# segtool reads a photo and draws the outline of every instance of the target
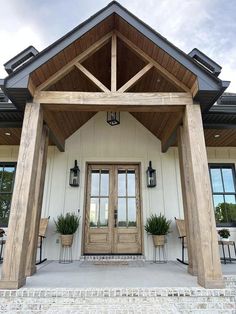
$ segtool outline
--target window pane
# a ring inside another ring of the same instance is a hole
[[[231,222],[236,222],[236,204],[235,195],[225,195],[225,207],[227,211],[228,222],[233,223]]]
[[[2,227],[7,226],[10,212],[11,194],[0,194],[0,226]]]
[[[226,203],[230,203],[235,204],[235,195],[225,195],[225,201]]]
[[[134,198],[129,198],[128,201],[128,226],[135,227],[136,227],[136,199]]]
[[[128,170],[127,175],[128,179],[127,177],[128,181],[128,188],[127,186],[128,192],[128,196],[135,196],[135,171],[133,170]]]
[[[1,191],[8,192],[12,192],[13,183],[14,179],[14,174],[15,168],[13,167],[4,167],[3,173],[2,174]]]
[[[103,196],[108,196],[109,194],[109,171],[107,170],[102,170],[101,173],[101,188],[100,195]]]
[[[224,198],[223,195],[215,195],[213,196],[214,204],[215,207],[224,202]]]
[[[126,227],[127,226],[126,219],[126,198],[118,198],[118,226],[122,227]]]
[[[223,192],[223,187],[221,173],[220,169],[218,169],[212,168],[211,171],[212,186],[213,192]]]
[[[235,192],[235,188],[233,178],[233,173],[232,169],[223,168],[222,171],[223,178],[224,184],[225,192]]]
[[[118,173],[118,196],[126,196],[126,171],[124,170],[119,170]]]
[[[99,175],[99,170],[93,170],[91,174],[91,195],[94,196],[99,196],[99,179],[100,173]]]
[[[109,199],[107,198],[101,198],[100,201],[100,226],[103,227],[108,226],[108,209]]]
[[[99,198],[91,198],[90,201],[90,227],[96,227],[98,223],[99,209]]]
[[[214,195],[213,198],[215,210],[215,213],[216,223],[227,222],[228,218],[227,217],[227,213],[225,212],[224,199],[223,195]]]

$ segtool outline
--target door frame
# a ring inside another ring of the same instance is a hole
[[[81,256],[84,256],[85,248],[85,229],[86,209],[87,205],[88,179],[88,171],[89,165],[136,165],[138,168],[138,176],[139,174],[138,182],[139,186],[140,214],[140,222],[141,252],[142,256],[144,253],[144,237],[143,212],[142,183],[141,162],[121,161],[117,162],[111,161],[86,161],[85,164],[84,188],[84,195],[83,214],[82,225],[81,248]],[[126,254],[107,254],[110,255],[128,255]],[[105,254],[90,254],[92,255],[107,255]]]

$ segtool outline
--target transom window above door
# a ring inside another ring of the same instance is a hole
[[[209,164],[210,171],[210,175],[213,195],[213,199],[215,210],[215,214],[216,222],[217,226],[236,226],[236,189],[235,168],[233,164]]]

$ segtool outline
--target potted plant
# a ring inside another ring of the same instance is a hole
[[[167,220],[165,216],[161,214],[159,216],[152,214],[147,220],[145,227],[146,232],[152,235],[154,246],[163,246],[165,242],[165,236],[170,232],[170,228],[171,220]]]
[[[218,231],[219,236],[220,234],[221,239],[225,241],[229,241],[230,233],[229,229],[221,229],[219,230]]]
[[[56,232],[60,234],[61,241],[61,245],[64,246],[72,246],[73,242],[73,236],[74,234],[77,230],[79,226],[80,217],[77,216],[73,213],[67,213],[64,215],[62,214],[58,216],[56,221],[54,220],[56,227]]]

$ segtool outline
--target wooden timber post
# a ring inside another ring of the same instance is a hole
[[[185,224],[186,227],[188,260],[188,272],[193,275],[197,275],[197,259],[196,255],[197,251],[196,248],[196,240],[195,219],[194,215],[195,211],[195,206],[196,202],[194,198],[195,194],[193,193],[192,186],[189,181],[191,174],[189,167],[190,167],[189,154],[188,149],[190,148],[185,144],[189,141],[186,138],[188,132],[184,132],[183,128],[184,127],[180,126],[178,132],[178,141],[179,159],[181,180],[182,192],[183,203]]]
[[[19,153],[14,187],[12,199],[10,216],[9,220],[8,235],[4,257],[0,287],[6,289],[17,289],[24,285],[26,281],[25,271],[26,265],[26,259],[28,248],[28,243],[31,221],[32,211],[34,200],[38,160],[43,124],[43,115],[40,104],[36,103],[27,103],[25,109]]]
[[[33,275],[36,271],[36,264],[35,266],[37,254],[38,240],[39,229],[41,214],[43,198],[44,185],[45,179],[47,158],[48,142],[49,128],[45,125],[44,125],[41,139],[39,155],[37,171],[35,190],[34,200],[32,212],[30,231],[28,245],[28,249],[26,267],[26,271],[25,276],[29,276]]]
[[[182,165],[188,170],[184,172],[183,178],[185,182],[184,186],[188,195],[187,202],[188,209],[187,214],[189,233],[193,233],[189,238],[191,243],[190,246],[196,253],[191,257],[198,259],[195,263],[197,266],[198,283],[206,288],[220,288],[224,287],[217,238],[216,226],[214,214],[207,158],[205,143],[200,106],[198,103],[191,105],[186,105],[183,121],[183,126],[179,133],[180,139],[179,143],[181,152],[180,156]]]

